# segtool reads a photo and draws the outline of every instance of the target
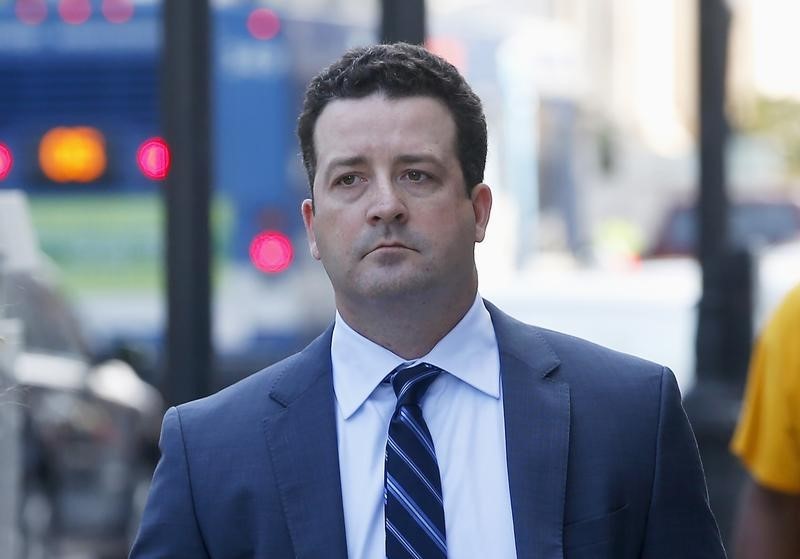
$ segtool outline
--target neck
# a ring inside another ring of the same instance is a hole
[[[377,300],[350,305],[337,299],[337,309],[347,324],[361,335],[407,360],[415,359],[426,355],[464,316],[473,304],[477,289],[477,284],[459,294],[454,291],[448,291],[444,300],[431,295],[425,297],[416,292],[407,297],[396,297],[389,300]]]

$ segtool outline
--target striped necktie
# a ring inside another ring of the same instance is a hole
[[[403,369],[397,369],[389,375],[398,401],[390,423],[386,450],[385,485],[386,555],[388,559],[430,559],[447,557],[445,522],[440,473],[431,436],[423,417],[419,402],[422,396],[442,370],[427,363],[422,363]]]

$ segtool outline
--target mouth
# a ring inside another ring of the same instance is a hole
[[[385,251],[410,250],[415,250],[401,243],[390,242],[392,243],[383,243],[379,244],[369,251],[370,253],[374,252]]]

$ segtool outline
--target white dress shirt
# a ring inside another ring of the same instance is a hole
[[[464,317],[428,354],[416,361],[428,362],[446,371],[430,387],[421,401],[423,414],[433,439],[441,475],[449,559],[488,558],[499,559],[516,558],[505,445],[505,435],[498,348],[491,318],[479,295]],[[384,457],[388,428],[396,400],[391,385],[380,383],[389,372],[407,361],[355,332],[337,312],[331,347],[334,387],[337,403],[338,449],[348,555],[349,559],[372,559],[385,557],[384,496]]]

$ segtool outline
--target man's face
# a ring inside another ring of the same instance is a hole
[[[312,255],[322,261],[334,289],[339,309],[368,301],[449,293],[463,295],[477,286],[474,258],[474,243],[483,240],[491,206],[491,194],[487,185],[477,185],[468,196],[456,150],[456,127],[449,110],[435,98],[422,96],[391,99],[377,93],[364,98],[336,100],[327,105],[319,116],[314,130],[317,170],[314,180],[314,208],[310,200],[303,201],[302,211]]]

